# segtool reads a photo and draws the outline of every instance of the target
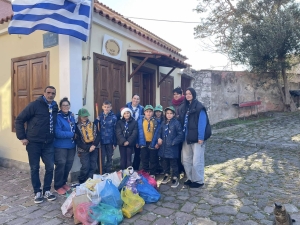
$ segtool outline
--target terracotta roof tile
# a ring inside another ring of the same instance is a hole
[[[161,47],[166,49],[175,54],[185,59],[187,59],[187,57],[180,54],[181,49],[171,44],[154,34],[130,20],[126,18],[122,15],[113,10],[102,3],[98,2],[94,2],[94,12],[95,12],[109,20],[135,33],[140,36]]]
[[[6,0],[0,0],[0,24],[4,24],[2,23],[7,22],[11,20],[13,15],[13,13],[10,1]]]

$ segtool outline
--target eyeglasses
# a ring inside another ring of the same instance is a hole
[[[62,105],[62,107],[69,107],[71,105]]]

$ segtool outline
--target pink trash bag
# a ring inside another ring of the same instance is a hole
[[[90,211],[90,206],[92,206],[92,203],[88,202],[84,202],[86,203],[82,203],[78,204],[74,213],[74,215],[77,219],[79,221],[84,225],[95,225],[99,222],[96,221],[93,221],[88,214],[89,209]]]
[[[150,176],[150,174],[143,170],[139,170],[141,171],[138,171],[138,175],[139,174],[143,176],[147,179],[148,183],[156,189],[157,189],[157,183],[155,179]]]

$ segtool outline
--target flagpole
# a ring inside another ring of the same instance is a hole
[[[88,83],[89,68],[90,62],[91,57],[90,56],[91,43],[92,33],[93,15],[94,9],[94,2],[98,0],[91,0],[91,11],[90,20],[91,18],[90,25],[89,35],[88,46],[88,50],[86,60],[87,58],[87,66],[86,75],[85,86],[83,102],[83,106],[87,105],[86,104],[87,89]]]

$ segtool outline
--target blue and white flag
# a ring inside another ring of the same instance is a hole
[[[73,36],[84,41],[86,41],[89,34],[91,2],[90,0],[12,0],[12,8],[14,15],[9,25],[8,30],[9,34],[23,34],[27,35],[37,30],[43,30],[55,33]]]

